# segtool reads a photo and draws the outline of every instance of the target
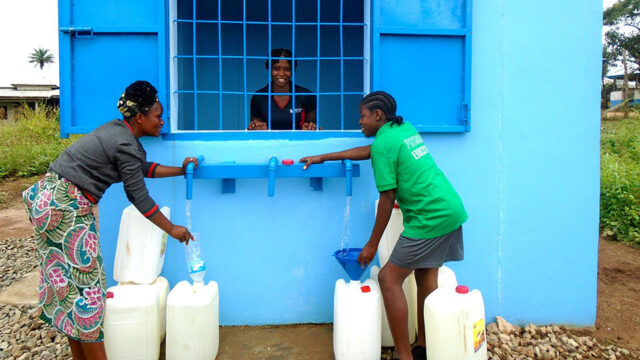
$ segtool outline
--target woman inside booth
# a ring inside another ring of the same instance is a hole
[[[316,130],[316,97],[310,90],[295,84],[295,100],[291,101],[291,95],[279,95],[273,94],[270,98],[266,95],[253,95],[251,101],[251,121],[247,130],[268,130],[270,117],[270,130]],[[281,48],[271,50],[271,59],[265,62],[265,67],[271,71],[271,93],[292,93],[292,83],[291,79],[293,71],[297,68],[297,61],[292,61],[292,52],[288,49]],[[255,92],[264,93],[269,93],[269,84]],[[295,124],[292,124],[293,116],[295,110]],[[271,102],[271,110],[269,115],[269,102]]]

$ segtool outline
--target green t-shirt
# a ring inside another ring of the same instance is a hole
[[[435,163],[417,130],[409,123],[405,122],[399,125],[388,122],[379,129],[371,146],[371,160],[377,189],[381,192],[392,189],[396,189],[396,199],[402,211],[404,230],[401,235],[412,238],[431,238],[441,236],[458,228],[468,217],[459,195]]]

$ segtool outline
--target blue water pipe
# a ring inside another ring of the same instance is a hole
[[[193,196],[193,174],[195,166],[193,162],[190,162],[186,167],[185,171],[186,185],[186,198],[187,200],[191,200]],[[198,164],[201,165],[204,161],[204,156],[200,154],[197,158]]]
[[[351,160],[347,159],[343,161],[345,166],[346,191],[346,195],[349,197],[352,196],[352,183],[353,165]]]
[[[278,159],[274,156],[269,159],[268,170],[268,194],[269,198],[274,196],[275,187],[276,171],[278,163]]]

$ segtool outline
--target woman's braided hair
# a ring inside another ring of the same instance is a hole
[[[156,88],[150,83],[142,80],[138,80],[129,85],[121,96],[118,102],[118,108],[126,120],[137,115],[137,113],[142,113],[146,115],[149,110],[158,100]]]
[[[386,92],[382,91],[375,91],[367,95],[361,100],[360,105],[364,106],[371,111],[378,109],[382,111],[385,115],[386,119],[394,124],[400,125],[403,121],[403,117],[396,115],[396,111],[397,107],[395,99],[391,95]]]

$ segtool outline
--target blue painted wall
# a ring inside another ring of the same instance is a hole
[[[521,2],[505,0],[474,1],[473,26],[471,133],[422,135],[435,159],[461,195],[470,217],[464,227],[466,260],[449,264],[461,282],[482,291],[489,321],[498,314],[518,323],[594,325],[596,312],[599,170],[599,86],[601,66],[601,1],[591,0]],[[192,209],[194,230],[201,233],[208,268],[207,277],[220,283],[221,324],[272,324],[332,321],[333,283],[344,274],[330,254],[339,247],[345,202],[344,179],[326,180],[324,192],[312,192],[304,179],[277,180],[275,198],[268,198],[266,179],[238,180],[236,194],[220,194],[220,180],[199,180],[195,181]],[[186,156],[203,153],[209,161],[267,162],[268,157],[293,158],[370,143],[364,137],[326,140],[184,141],[143,140],[149,158],[176,165]],[[362,163],[362,177],[355,179],[351,209],[351,245],[364,245],[374,221],[374,203],[377,195],[368,161]],[[127,202],[120,185],[115,185],[107,192],[100,205],[100,227],[107,279],[112,279],[112,266],[120,214]],[[148,180],[150,191],[159,204],[171,206],[174,222],[184,224],[184,179]],[[169,242],[163,273],[172,284],[187,278],[183,249],[175,240]],[[572,88],[572,96],[557,96],[558,90]],[[399,101],[399,115],[408,106]]]

